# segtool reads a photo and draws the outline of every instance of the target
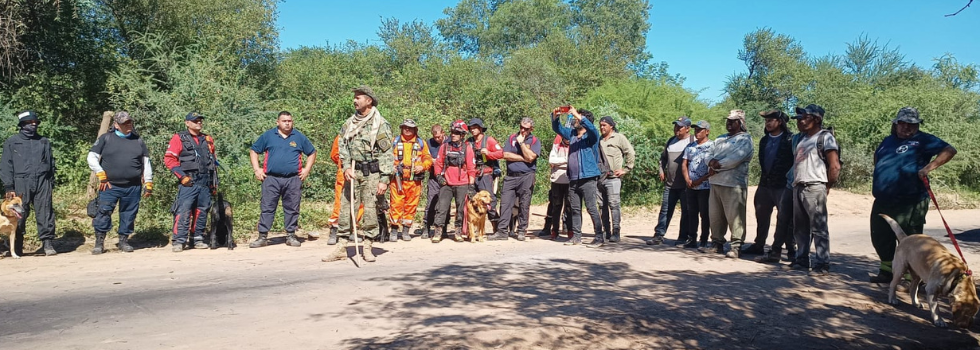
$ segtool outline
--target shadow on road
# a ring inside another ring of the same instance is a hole
[[[455,264],[397,277],[379,277],[376,281],[395,282],[394,297],[364,297],[351,303],[343,312],[326,317],[348,317],[355,314],[368,320],[383,319],[397,324],[396,330],[380,337],[352,337],[341,341],[345,348],[363,349],[386,348],[446,349],[491,348],[761,348],[786,349],[861,348],[939,349],[976,348],[980,343],[968,331],[936,329],[927,320],[929,311],[912,309],[904,295],[896,308],[884,303],[888,286],[863,283],[877,263],[860,256],[833,255],[833,274],[821,277],[786,271],[775,265],[761,273],[719,273],[712,271],[638,271],[626,263],[598,263],[565,259],[541,259],[532,263],[522,262],[481,265]],[[949,315],[945,303],[940,312]]]

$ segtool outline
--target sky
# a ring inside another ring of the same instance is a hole
[[[924,68],[932,67],[934,58],[950,53],[962,64],[980,64],[980,1],[951,18],[944,16],[962,8],[970,0],[913,0],[739,1],[706,0],[696,1],[651,1],[647,50],[655,60],[668,62],[670,74],[679,74],[685,78],[685,87],[698,92],[701,98],[715,103],[723,99],[724,84],[731,75],[747,70],[737,56],[746,34],[761,28],[770,28],[777,33],[792,36],[811,57],[845,53],[846,45],[864,36],[890,48],[898,48],[908,61]],[[456,4],[455,0],[416,0],[412,1],[380,0],[339,1],[333,0],[286,0],[279,4],[278,30],[282,49],[341,44],[349,40],[363,43],[380,44],[377,34],[382,18],[396,18],[403,22],[418,20],[431,25],[438,19],[445,17],[443,10]]]

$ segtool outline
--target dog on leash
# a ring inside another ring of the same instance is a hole
[[[933,324],[938,327],[946,327],[946,323],[937,312],[939,296],[948,296],[953,317],[952,321],[955,326],[966,329],[972,326],[974,318],[980,308],[975,284],[966,264],[935,239],[924,234],[906,235],[898,223],[887,215],[879,214],[890,225],[899,241],[893,261],[893,278],[889,287],[888,301],[893,305],[897,305],[896,290],[905,272],[909,272],[912,279],[909,291],[912,305],[917,308],[921,307],[917,297],[920,282],[925,282],[926,301],[929,307]]]
[[[484,190],[475,195],[466,203],[467,207],[466,218],[470,242],[486,241],[485,230],[485,226],[491,200],[490,193]]]
[[[22,204],[22,200],[20,196],[15,196],[9,199],[5,199],[0,207],[0,234],[8,235],[8,245],[10,248],[10,253],[13,258],[18,259],[21,257],[16,254],[16,238],[17,240],[16,230],[19,220],[23,217],[25,210]]]
[[[232,206],[228,201],[224,200],[222,193],[218,193],[215,197],[212,205],[210,209],[209,248],[214,249],[224,244],[231,251],[235,246],[233,232],[233,217]]]

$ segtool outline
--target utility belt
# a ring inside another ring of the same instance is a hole
[[[373,173],[380,173],[380,166],[378,160],[370,160],[372,161],[359,162],[355,161],[354,170],[359,171],[366,177]]]
[[[294,173],[289,173],[285,174],[275,173],[266,173],[267,176],[275,177],[280,178],[288,178],[293,177],[298,175],[298,172]]]

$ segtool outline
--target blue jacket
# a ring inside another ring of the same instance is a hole
[[[570,181],[590,178],[599,176],[600,172],[598,159],[599,155],[600,140],[599,133],[594,124],[587,119],[583,117],[581,123],[586,131],[582,136],[578,135],[573,128],[562,126],[558,118],[552,118],[552,129],[558,134],[565,138],[570,140],[569,153],[569,159],[576,158],[579,164],[579,168],[577,172],[570,172],[567,174]]]

